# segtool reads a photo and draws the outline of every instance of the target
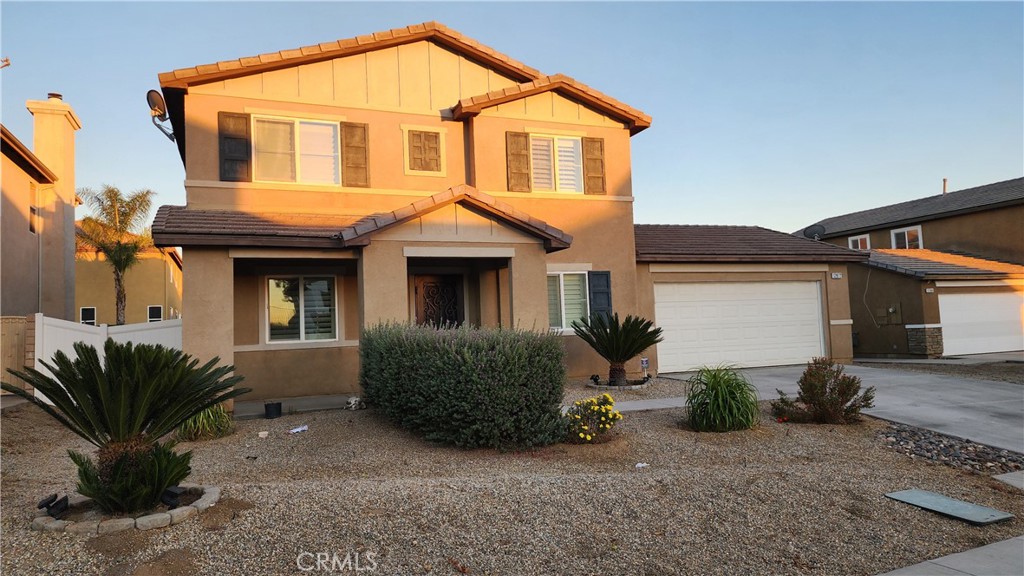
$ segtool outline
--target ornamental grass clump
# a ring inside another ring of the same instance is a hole
[[[233,429],[233,424],[231,415],[222,405],[218,405],[208,408],[191,417],[179,426],[176,435],[177,439],[183,441],[209,440],[224,437],[231,433]]]
[[[721,365],[716,367],[703,367],[687,381],[687,397],[686,404],[687,418],[692,428],[697,431],[726,432],[753,428],[759,422],[759,409],[756,389],[744,375],[736,371],[733,367]]]
[[[160,443],[160,439],[170,434],[195,414],[248,392],[248,388],[234,388],[243,378],[230,375],[234,366],[219,366],[216,358],[199,367],[198,361],[178,350],[156,345],[120,343],[108,338],[104,347],[104,360],[100,360],[96,348],[81,342],[73,344],[77,357],[73,360],[60,350],[54,355],[52,363],[41,362],[53,377],[33,369],[9,372],[28,383],[52,402],[52,406],[20,388],[2,382],[2,388],[31,402],[76,434],[97,447],[95,463],[88,455],[68,451],[79,470],[78,493],[93,499],[107,513],[129,513],[147,510],[155,506],[166,488],[178,484],[190,474],[191,453],[175,454],[173,442]]]
[[[875,388],[870,386],[861,393],[861,379],[844,373],[844,367],[828,358],[819,357],[811,360],[799,380],[799,392],[795,401],[778,389],[779,399],[771,403],[773,415],[779,419],[806,422],[834,424],[844,424],[858,422],[861,418],[860,410],[873,407]]]
[[[524,330],[392,324],[379,325],[366,329],[360,341],[360,377],[365,399],[398,425],[430,440],[467,448],[487,447],[507,450],[550,444],[563,440],[565,431],[561,410],[565,373],[563,361],[564,352],[558,336]]]
[[[600,441],[605,434],[611,431],[622,418],[622,414],[614,408],[614,398],[607,393],[599,396],[577,401],[568,409],[565,415],[567,426],[566,441],[574,443],[595,443]]]

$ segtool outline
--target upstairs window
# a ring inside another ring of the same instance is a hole
[[[96,324],[96,307],[82,307],[80,310],[80,323],[95,326]]]
[[[583,193],[582,145],[580,138],[570,137],[530,135],[530,144],[532,175],[531,187],[535,191],[550,191]]]
[[[406,175],[446,177],[446,159],[445,155],[446,143],[446,129],[432,126],[416,126],[402,124],[401,129],[403,133],[404,149],[404,169]]]
[[[921,226],[917,226],[892,230],[891,237],[892,247],[895,249],[919,249],[923,248],[923,242]]]
[[[246,113],[220,112],[218,117],[220,180],[230,182],[285,182],[318,185],[337,185],[369,188],[368,138],[368,124],[251,115]]]
[[[848,238],[848,245],[850,249],[859,250],[870,250],[870,239],[869,235],[862,235]]]
[[[340,184],[340,159],[339,124],[328,122],[256,117],[254,123],[255,180],[259,181],[288,182],[316,184]]]
[[[29,229],[30,233],[35,234],[39,233],[40,229],[40,221],[39,196],[36,182],[30,182],[29,187]]]
[[[604,140],[599,138],[518,132],[506,132],[508,190],[520,192],[550,192],[600,194],[606,194]]]
[[[335,340],[337,336],[337,312],[334,277],[318,277],[296,276],[268,278],[268,342],[288,342],[322,340]]]
[[[147,318],[148,322],[158,322],[163,320],[163,307],[160,305],[151,305],[147,307]]]

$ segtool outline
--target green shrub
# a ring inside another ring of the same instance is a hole
[[[69,450],[70,456],[78,468],[79,481],[77,487],[78,493],[93,499],[103,510],[118,511],[132,511],[145,510],[154,506],[166,489],[183,481],[190,473],[191,452],[180,454],[174,452],[172,443],[156,444],[149,451],[133,454],[125,454],[113,464],[111,479],[106,481],[96,465],[88,456]]]
[[[248,388],[232,388],[243,380],[241,376],[229,376],[234,366],[217,366],[217,358],[200,366],[197,361],[179,350],[146,344],[118,343],[109,338],[104,345],[105,359],[101,362],[95,348],[80,342],[73,345],[77,357],[73,360],[59,350],[51,363],[43,362],[53,378],[33,369],[9,372],[27,382],[53,402],[52,406],[19,388],[3,382],[2,389],[27,399],[72,431],[98,448],[95,463],[81,454],[71,456],[79,467],[79,492],[95,494],[109,491],[117,496],[96,501],[108,512],[135,512],[157,505],[167,477],[177,483],[189,474],[187,455],[171,458],[172,446],[158,444],[159,439],[173,432],[184,422],[201,411],[248,392]]]
[[[729,366],[703,367],[687,381],[687,417],[692,428],[698,431],[724,432],[753,428],[759,422],[759,409],[756,389],[745,376]]]
[[[624,386],[628,384],[626,377],[625,363],[637,356],[646,349],[663,341],[661,328],[655,328],[652,322],[641,317],[627,316],[621,323],[617,312],[609,317],[607,314],[594,314],[589,320],[585,318],[572,323],[573,331],[609,363],[609,385]]]
[[[599,396],[577,401],[568,409],[565,415],[567,426],[567,441],[575,443],[594,443],[599,441],[603,435],[611,430],[622,418],[621,413],[614,409],[614,399],[607,393]]]
[[[176,435],[177,439],[184,441],[193,441],[219,438],[230,434],[233,426],[231,414],[221,404],[206,409],[191,417],[179,426]]]
[[[809,362],[799,381],[799,393],[794,401],[778,389],[779,399],[772,402],[772,414],[778,418],[798,421],[837,424],[852,423],[860,420],[860,410],[873,407],[875,387],[868,387],[862,394],[860,378],[844,373],[844,367],[827,358],[814,358]]]
[[[557,336],[520,330],[455,328],[385,324],[365,330],[360,343],[361,382],[366,400],[377,406],[395,423],[429,440],[466,447],[520,448],[553,443],[563,439],[565,428],[560,409],[565,377],[562,346]]]

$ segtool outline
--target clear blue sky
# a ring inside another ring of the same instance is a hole
[[[635,217],[641,223],[752,224],[790,232],[828,216],[939,193],[943,176],[954,190],[1024,176],[1024,5],[1020,3],[386,3],[24,3],[5,0],[0,4],[0,55],[11,58],[12,66],[2,70],[2,122],[24,141],[31,142],[31,119],[23,103],[59,91],[76,110],[85,126],[78,134],[77,186],[96,187],[107,182],[127,190],[146,187],[158,192],[158,204],[184,204],[183,171],[175,147],[151,126],[144,93],[157,85],[158,72],[343,38],[435,19],[546,73],[564,73],[652,115],[653,126],[633,138]]]

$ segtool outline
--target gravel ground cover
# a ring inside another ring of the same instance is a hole
[[[1014,362],[997,362],[965,365],[959,364],[940,364],[936,363],[928,364],[892,362],[854,362],[859,366],[899,370],[904,370],[987,380],[1008,382],[1024,385],[1024,363]]]
[[[640,400],[679,397],[685,396],[685,381],[667,378],[652,378],[647,387],[640,390],[603,390],[587,387],[588,379],[582,379],[571,379],[566,383],[564,395],[564,403],[569,404],[575,401],[600,395],[606,393],[610,394],[617,401]]]
[[[681,409],[627,414],[611,441],[596,445],[558,445],[526,452],[465,451],[432,445],[394,428],[372,410],[310,413],[239,422],[236,433],[223,439],[179,446],[193,451],[194,482],[221,485],[225,500],[200,518],[169,529],[94,537],[28,531],[33,505],[43,494],[73,490],[74,468],[64,450],[86,447],[30,404],[4,410],[0,418],[2,470],[2,574],[188,575],[193,574],[301,574],[296,562],[301,554],[327,553],[351,564],[358,553],[366,574],[874,574],[1024,534],[1023,493],[983,474],[923,463],[886,447],[887,424],[870,419],[858,426],[795,425],[774,422],[765,403],[760,427],[743,433],[700,434],[679,426]],[[914,487],[1009,511],[1016,519],[982,529],[884,498],[883,493]],[[310,431],[289,436],[288,428],[307,424]]]

